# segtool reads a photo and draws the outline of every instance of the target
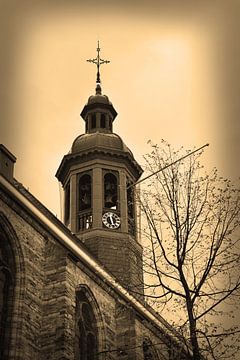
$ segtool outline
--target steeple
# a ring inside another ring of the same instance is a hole
[[[85,122],[85,133],[78,136],[73,142],[70,153],[64,156],[56,175],[58,179],[62,184],[64,192],[64,216],[63,220],[66,226],[84,242],[89,249],[123,285],[132,288],[138,287],[138,292],[143,292],[139,289],[142,285],[142,248],[138,241],[137,232],[137,222],[135,198],[133,188],[128,188],[129,184],[135,183],[142,173],[142,169],[135,159],[131,151],[124,143],[120,136],[113,132],[113,123],[117,115],[116,111],[106,95],[102,95],[99,69],[102,64],[110,62],[101,59],[99,54],[100,50],[98,42],[97,58],[88,61],[97,65],[97,73],[96,94],[90,96],[80,115]]]

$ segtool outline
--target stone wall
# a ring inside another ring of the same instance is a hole
[[[87,295],[92,306],[97,320],[98,338],[98,351],[97,360],[114,360],[118,359],[129,360],[143,360],[143,339],[150,339],[156,346],[157,350],[160,355],[159,359],[168,359],[160,354],[167,356],[167,349],[161,333],[137,314],[135,309],[128,303],[95,272],[89,269],[88,265],[71,253],[68,248],[61,244],[44,227],[18,204],[0,192],[0,207],[1,211],[0,222],[7,221],[8,227],[13,229],[6,234],[13,248],[16,259],[16,283],[12,323],[11,343],[9,353],[5,354],[5,358],[11,360],[74,360],[76,350],[76,293],[82,289],[86,290]]]
[[[130,235],[113,233],[112,238],[100,236],[99,237],[96,231],[96,236],[87,238],[84,241],[86,245],[91,252],[110,272],[120,283],[137,297],[143,301],[143,284],[142,261],[142,248]]]
[[[12,320],[12,339],[11,348],[9,354],[9,359],[40,359],[41,347],[41,332],[43,309],[43,295],[44,279],[43,274],[44,252],[44,236],[38,232],[31,226],[32,221],[30,218],[28,224],[21,216],[1,202],[0,204],[2,223],[8,221],[9,231],[6,236],[10,243],[16,260],[16,278],[14,302]]]

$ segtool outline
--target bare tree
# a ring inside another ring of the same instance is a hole
[[[237,322],[234,318],[239,301],[240,277],[239,271],[240,255],[240,239],[239,234],[240,212],[240,191],[235,188],[229,180],[219,177],[215,168],[210,174],[203,174],[204,170],[199,161],[202,152],[193,154],[151,177],[141,190],[140,206],[145,219],[142,226],[143,239],[145,250],[145,293],[162,315],[166,314],[170,315],[170,321],[177,327],[191,347],[194,359],[198,360],[203,358],[218,359],[234,358],[239,349],[239,328]],[[182,148],[175,152],[167,142],[162,141],[161,147],[152,144],[152,152],[145,157],[146,163],[146,172],[150,174],[173,162],[178,158],[186,154]]]

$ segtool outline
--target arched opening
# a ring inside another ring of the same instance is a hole
[[[130,180],[128,180],[127,183],[127,199],[128,217],[128,230],[130,234],[134,236],[135,234],[135,216],[134,197],[134,189]]]
[[[91,118],[91,128],[94,129],[96,128],[96,114],[93,114]]]
[[[112,173],[106,173],[104,176],[104,206],[105,208],[117,210],[118,204],[118,181],[116,176]]]
[[[106,118],[105,114],[101,114],[100,121],[100,127],[102,128],[106,128]]]
[[[92,178],[90,174],[84,174],[79,177],[78,188],[78,207],[79,211],[78,218],[78,230],[82,231],[85,230],[90,229],[92,226]]]
[[[11,314],[11,305],[13,302],[13,282],[12,273],[7,263],[3,250],[4,249],[0,249],[0,358],[3,359],[4,355],[5,347],[8,346],[9,338],[11,327],[11,320],[10,322]]]
[[[109,118],[109,128],[112,133],[112,120],[113,119]]]
[[[0,359],[6,359],[8,353],[10,341],[11,329],[13,306],[14,293],[15,275],[15,266],[13,253],[9,243],[9,241],[0,223]]]
[[[64,213],[64,217],[65,223],[66,225],[69,221],[70,215],[70,183],[68,182],[67,186],[66,184],[65,192],[64,209],[65,209]]]
[[[85,123],[85,127],[86,126],[85,128],[87,134],[89,130],[89,119],[87,119]]]
[[[79,179],[79,209],[80,211],[88,209],[90,209],[92,205],[92,181],[91,176],[88,174],[83,174]]]
[[[92,295],[88,289],[84,286],[83,288],[77,291],[76,301],[76,360],[94,360],[99,358],[98,354],[100,350],[99,346],[101,334],[99,333],[99,329],[96,310],[97,305]],[[99,322],[102,323],[102,321]]]
[[[0,210],[0,268],[1,288],[5,290],[2,293],[0,289],[1,301],[0,338],[0,359],[4,360],[9,359],[9,352],[15,350],[14,346],[23,342],[23,334],[21,330],[21,318],[19,315],[22,311],[24,293],[25,273],[23,253],[16,233],[11,224],[4,213]]]

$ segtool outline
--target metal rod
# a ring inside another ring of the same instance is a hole
[[[151,177],[162,171],[178,162],[191,155],[199,151],[210,144],[208,143],[189,153],[173,162],[161,168],[155,172],[138,181],[134,183],[129,185],[127,188],[127,190],[132,187],[137,185],[142,182]]]

